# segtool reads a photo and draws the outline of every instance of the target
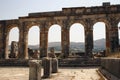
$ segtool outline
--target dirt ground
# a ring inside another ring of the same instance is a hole
[[[59,72],[55,74],[52,74],[52,77],[47,79],[41,79],[44,80],[100,80],[100,77],[96,71],[98,68],[90,67],[79,67],[75,68],[77,67],[73,68],[74,67],[70,68],[71,67],[67,68],[59,68]],[[29,80],[29,68],[27,67],[0,67],[0,80]],[[43,73],[43,69],[42,71],[41,73]],[[44,74],[40,75],[42,76]]]

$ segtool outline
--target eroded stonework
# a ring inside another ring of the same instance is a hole
[[[104,22],[106,26],[106,55],[108,55],[108,53],[112,53],[118,51],[119,44],[118,35],[118,24],[120,21],[120,5],[111,5],[108,3],[104,3],[103,6],[87,7],[83,7],[67,8],[63,8],[62,11],[49,12],[37,13],[30,13],[28,16],[24,17],[19,17],[19,19],[9,20],[1,20],[0,23],[0,50],[4,51],[2,52],[0,52],[1,56],[0,57],[3,58],[7,59],[8,57],[8,42],[9,34],[10,30],[14,27],[18,27],[19,31],[19,49],[18,58],[23,59],[28,59],[28,32],[30,27],[38,25],[40,29],[40,55],[41,57],[45,57],[47,56],[48,44],[48,32],[51,25],[57,24],[61,26],[61,40],[62,52],[64,57],[68,57],[69,55],[70,39],[69,34],[70,30],[70,26],[75,23],[80,23],[84,26],[85,38],[85,55],[87,56],[91,56],[93,48],[93,25],[97,22]]]

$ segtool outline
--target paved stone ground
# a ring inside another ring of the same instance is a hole
[[[41,79],[44,80],[100,80],[100,77],[96,71],[98,68],[95,68],[91,67],[93,68],[87,67],[88,68],[80,67],[75,68],[71,67],[73,68],[60,68],[58,73],[54,74],[52,74],[52,77],[48,79]],[[29,68],[27,67],[0,67],[0,80],[29,80]]]

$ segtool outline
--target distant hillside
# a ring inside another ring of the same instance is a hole
[[[100,51],[105,49],[106,41],[105,39],[98,39],[100,40],[95,40],[94,43],[94,50],[92,51]]]
[[[100,40],[95,40],[94,43],[94,51],[103,50],[105,49],[105,39],[98,39]],[[83,42],[71,42],[70,45],[70,50],[75,50],[84,51],[85,47]],[[61,49],[61,42],[50,42],[48,45],[49,48],[52,47],[56,48],[55,49],[55,50],[60,51]],[[39,45],[29,45],[29,48],[34,49],[38,49],[39,47]]]
[[[105,43],[106,45],[105,40],[106,39],[98,39],[100,40],[95,40],[94,43],[94,50],[92,51],[100,51],[105,49]],[[71,42],[70,45],[70,50],[75,50],[84,51],[85,49],[85,44],[82,42]],[[48,45],[48,50],[50,47],[54,47],[56,51],[61,51],[61,42],[50,42]],[[28,47],[32,49],[39,49],[39,45],[29,45]]]

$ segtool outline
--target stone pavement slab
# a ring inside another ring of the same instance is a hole
[[[43,79],[41,80],[100,80],[100,77],[96,71],[98,68],[90,67],[68,67],[70,68],[66,67],[64,68],[59,68],[59,72],[54,74],[52,74],[51,78]],[[29,80],[29,68],[27,67],[0,67],[0,80]],[[43,74],[43,69],[42,72]]]

